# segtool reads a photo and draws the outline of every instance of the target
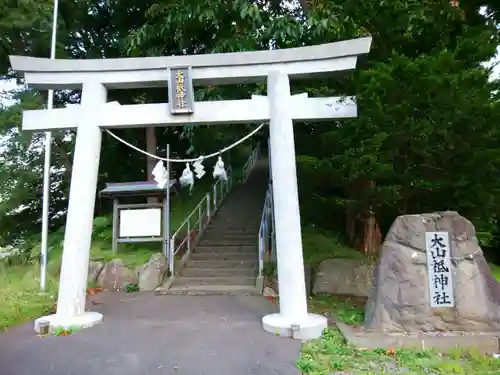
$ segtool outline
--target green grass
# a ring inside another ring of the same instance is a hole
[[[494,277],[500,282],[500,266],[489,263],[490,268]]]
[[[364,319],[364,299],[359,298],[359,299],[349,297],[322,295],[317,295],[310,298],[308,302],[309,308],[311,312],[328,316],[333,313],[342,321],[351,325],[361,325]]]
[[[346,345],[340,332],[333,328],[325,331],[321,338],[307,343],[303,345],[297,365],[302,374],[313,375],[346,374],[353,375],[403,374],[422,375],[498,375],[500,371],[499,360],[470,350],[455,350],[449,353],[442,354],[432,350],[423,351],[407,349],[394,350],[383,348],[372,350],[357,349]]]
[[[142,244],[139,246],[133,246],[126,244],[121,244],[117,253],[113,255],[108,246],[99,245],[99,244],[92,246],[91,251],[91,260],[108,262],[114,259],[121,259],[125,265],[134,268],[145,263],[150,259],[152,255],[161,252],[161,244],[157,243],[150,244]]]
[[[54,304],[57,287],[57,280],[49,275],[47,282],[47,293],[43,295],[39,293],[40,289],[39,282],[39,266],[32,265],[14,266],[4,267],[0,266],[0,331],[6,330],[10,327],[23,322],[29,319],[33,319],[49,312]]]
[[[371,262],[372,260],[358,250],[347,245],[341,240],[339,235],[331,232],[317,230],[316,228],[310,227],[306,227],[302,230],[304,258],[304,262],[313,266],[313,267],[318,265],[325,260],[335,258],[360,259],[365,259]]]
[[[409,349],[395,350],[388,348],[382,348],[375,350],[356,349],[347,345],[339,331],[335,328],[330,328],[324,332],[321,338],[314,340],[303,345],[297,365],[303,374],[312,375],[344,374],[355,375],[402,374],[425,375],[431,374],[440,375],[500,375],[500,361],[490,356],[486,356],[470,350],[457,350],[444,354],[431,350],[422,351]],[[346,324],[355,325],[361,324],[363,320],[363,305],[360,301],[347,298],[327,296],[318,296],[310,299],[309,304],[311,311],[329,316],[334,315]]]

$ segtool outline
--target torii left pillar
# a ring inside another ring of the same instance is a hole
[[[41,322],[48,322],[52,331],[61,328],[87,328],[101,322],[103,318],[101,313],[85,311],[87,282],[93,220],[102,136],[97,119],[99,113],[98,109],[106,104],[107,96],[107,89],[99,82],[90,81],[83,83],[80,110],[80,114],[75,147],[64,241],[57,310],[55,314],[39,318],[35,322],[35,329],[38,333],[38,327]]]

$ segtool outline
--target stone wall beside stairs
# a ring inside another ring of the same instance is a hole
[[[313,294],[345,295],[359,297],[368,297],[372,287],[372,280],[375,264],[369,260],[361,259],[346,259],[339,258],[335,259],[329,259],[324,261],[320,264],[316,273],[313,288]]]
[[[124,264],[121,259],[114,259],[108,262],[96,261],[91,261],[89,264],[88,283],[96,284],[105,290],[112,291],[118,291],[122,290],[128,285],[137,285],[139,290],[144,291],[152,291],[156,288],[161,285],[166,274],[168,266],[167,261],[163,254],[159,253],[152,255],[148,262],[134,269]]]
[[[274,297],[279,296],[279,285],[277,277],[266,277],[264,283],[263,295],[267,297],[267,296]],[[304,274],[306,290],[306,294],[308,297],[312,295],[313,281],[312,267],[306,263],[304,266]]]

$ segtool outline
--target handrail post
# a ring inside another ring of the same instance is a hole
[[[213,189],[213,199],[214,211],[216,210],[217,206],[217,184],[214,184]]]
[[[270,251],[270,261],[275,265],[275,246],[274,223],[273,204],[272,189],[269,183],[266,193],[262,212],[258,238],[259,256],[259,275],[263,272],[264,260]]]
[[[210,193],[207,193],[205,197],[206,201],[207,211],[207,222],[210,218],[211,214],[210,205],[211,205],[210,200]]]
[[[197,238],[200,232],[201,233],[203,227],[203,223],[202,220],[203,220],[202,213],[202,202],[200,202],[200,204],[198,206],[198,229]]]
[[[169,256],[169,260],[168,258],[169,264],[169,266],[170,276],[174,276],[174,261],[175,243],[175,235],[170,239]]]
[[[259,260],[259,275],[262,273],[263,263],[262,264],[263,253],[263,249],[262,230],[262,222],[259,229],[259,252],[258,256]]]
[[[191,248],[191,232],[190,217],[188,217],[187,226],[187,251],[190,252]]]
[[[263,272],[264,264],[263,260],[264,258],[264,243],[262,235],[261,235],[260,239],[259,254],[259,276],[262,276]]]

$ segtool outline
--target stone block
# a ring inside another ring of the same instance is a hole
[[[167,260],[163,254],[159,253],[153,255],[148,262],[139,268],[138,273],[138,282],[139,290],[144,291],[152,291],[162,284],[164,278],[168,268]]]
[[[136,271],[129,268],[123,264],[122,260],[118,259],[114,259],[105,265],[103,269],[100,273],[98,279],[98,285],[106,290],[110,291],[114,291],[123,290],[127,284],[138,284],[138,276]]]
[[[97,282],[97,280],[105,265],[104,262],[91,262],[93,261],[89,262],[88,279],[88,283],[93,283]]]
[[[345,295],[361,297],[368,297],[372,284],[372,278],[375,266],[363,260],[353,259],[330,259],[322,262],[318,268],[315,277],[313,289],[313,294],[318,294],[323,293],[333,295]]]
[[[456,212],[448,211],[439,213],[400,216],[395,220],[386,237],[381,249],[380,259],[373,277],[373,288],[366,306],[364,327],[371,330],[391,332],[500,332],[500,285],[492,275],[478,242],[473,224]],[[434,309],[430,307],[425,238],[426,231],[440,231],[449,233],[455,303],[454,307]]]

